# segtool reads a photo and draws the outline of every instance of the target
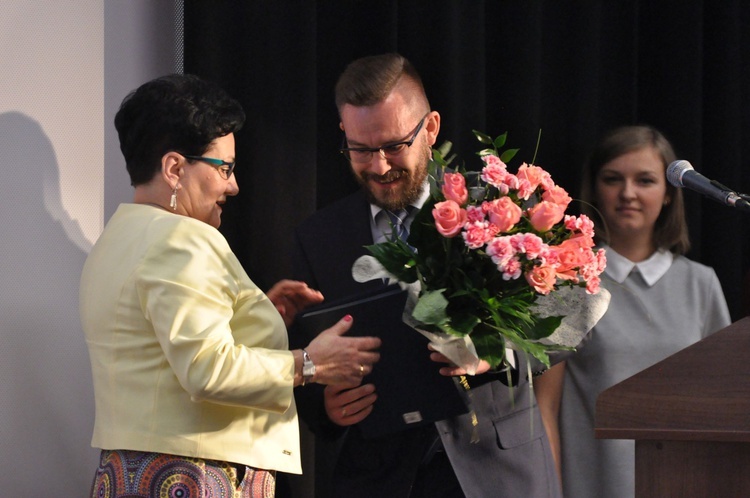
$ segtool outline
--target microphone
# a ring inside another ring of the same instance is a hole
[[[673,162],[668,166],[666,174],[668,182],[676,187],[681,188],[685,187],[701,194],[727,206],[733,207],[750,212],[750,203],[735,192],[718,182],[707,178],[694,170],[693,166],[687,160],[678,160]]]

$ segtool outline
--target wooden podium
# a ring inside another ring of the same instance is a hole
[[[602,439],[635,439],[635,489],[637,498],[697,497],[750,497],[750,317],[747,317],[606,390],[596,399],[595,436]]]

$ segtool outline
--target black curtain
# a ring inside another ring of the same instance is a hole
[[[744,167],[750,151],[750,4],[741,0],[700,1],[696,0],[470,0],[213,1],[185,0],[185,70],[216,81],[242,102],[249,116],[246,126],[237,136],[237,177],[242,193],[227,204],[221,229],[251,276],[263,287],[290,275],[289,251],[293,227],[314,211],[357,188],[344,159],[336,152],[341,139],[333,97],[333,84],[348,62],[363,55],[399,51],[413,62],[422,75],[433,108],[442,113],[443,125],[439,141],[450,140],[469,166],[478,147],[470,131],[476,129],[495,135],[508,131],[510,145],[521,148],[518,158],[531,161],[540,129],[541,141],[535,163],[551,171],[553,178],[575,196],[578,192],[580,168],[592,145],[603,132],[618,125],[646,123],[657,127],[671,140],[679,156],[690,161],[698,171],[741,192],[750,191],[750,170]],[[717,269],[734,321],[746,315],[744,276],[749,269],[750,217],[686,191],[687,206],[693,249],[688,256]]]

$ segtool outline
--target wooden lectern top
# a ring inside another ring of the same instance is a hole
[[[750,317],[746,317],[604,391],[597,398],[595,420],[595,437],[607,439],[642,439],[724,441],[750,442]]]

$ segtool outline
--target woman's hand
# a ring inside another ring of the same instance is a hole
[[[297,313],[303,309],[311,305],[317,304],[323,301],[323,296],[319,291],[312,289],[304,282],[284,279],[278,282],[266,293],[268,297],[278,310],[287,326],[292,324]]]
[[[375,350],[381,346],[381,340],[376,337],[347,337],[343,335],[352,327],[353,320],[351,316],[347,315],[330,328],[322,332],[305,348],[316,368],[316,372],[312,380],[317,383],[324,384],[337,384],[352,387],[359,385],[363,377],[371,372],[374,364],[379,360],[379,353]]]
[[[365,384],[360,386],[352,388],[344,386],[326,386],[324,393],[324,398],[326,413],[331,421],[340,426],[347,426],[355,424],[361,421],[369,415],[372,411],[374,402],[377,398],[374,384]]]

